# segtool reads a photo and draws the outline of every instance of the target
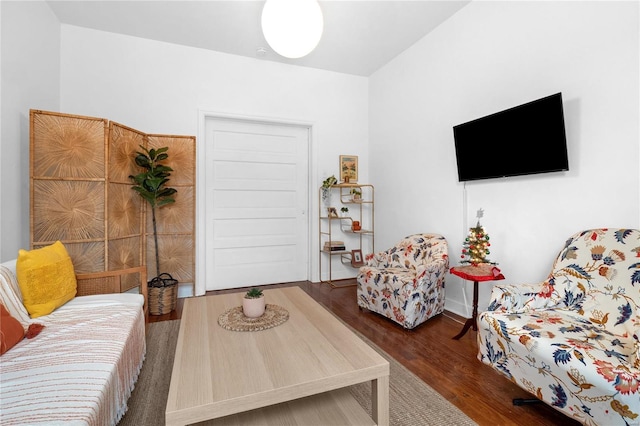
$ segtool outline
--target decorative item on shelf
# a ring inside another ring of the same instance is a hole
[[[476,226],[469,228],[469,232],[463,244],[461,259],[461,264],[470,264],[474,266],[481,264],[496,264],[485,257],[490,253],[489,248],[491,244],[489,243],[490,238],[488,234],[480,223],[480,220],[483,216],[483,210],[479,209],[477,213],[478,220]]]
[[[355,187],[350,190],[352,197],[353,202],[354,201],[360,201],[362,197],[362,192],[361,188],[357,187]]]
[[[328,217],[333,218],[337,218],[338,216],[337,211],[335,207],[328,207],[327,209],[327,213]]]
[[[156,276],[148,282],[148,297],[149,313],[153,315],[162,315],[173,311],[177,305],[178,281],[169,274],[160,272],[160,262],[156,220],[156,209],[175,202],[173,195],[177,193],[176,189],[167,187],[166,185],[173,169],[160,163],[168,159],[168,147],[148,149],[140,145],[141,151],[135,153],[135,162],[137,166],[146,170],[136,175],[128,175],[134,183],[133,189],[150,204],[152,213],[152,221],[155,250]]]
[[[331,200],[331,187],[337,183],[337,178],[333,175],[331,175],[324,180],[322,184],[322,201],[326,204],[324,205],[329,205]]]
[[[343,217],[348,217],[349,209],[348,207],[344,206],[340,208]]]
[[[363,252],[359,249],[353,249],[351,253],[351,265],[354,267],[359,267],[364,265],[362,253]]]
[[[343,182],[348,183],[353,183],[357,182],[358,178],[358,157],[353,155],[340,155],[340,162],[339,166],[340,174],[340,178]]]
[[[354,221],[353,220],[351,228],[353,232],[362,230],[361,229],[361,226],[360,221]]]
[[[345,244],[343,241],[333,240],[332,241],[328,241],[324,243],[324,245],[323,250],[326,251],[330,252],[337,251],[343,251],[346,249]]]
[[[264,295],[262,290],[258,288],[253,288],[247,291],[243,299],[243,304],[242,306],[244,315],[249,318],[257,318],[263,315],[265,311],[265,300]]]

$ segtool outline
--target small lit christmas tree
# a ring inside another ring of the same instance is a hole
[[[461,263],[476,266],[483,263],[489,263],[493,264],[486,256],[490,253],[489,246],[490,248],[489,236],[480,224],[480,219],[483,215],[483,209],[478,209],[477,216],[478,220],[476,226],[469,229],[469,233],[463,244],[461,259]]]

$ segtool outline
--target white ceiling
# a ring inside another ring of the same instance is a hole
[[[363,76],[368,76],[419,40],[471,1],[401,0],[320,0],[324,18],[324,30],[322,38],[316,49],[304,58],[288,59],[280,56],[270,49],[261,32],[260,19],[264,1],[242,0],[215,0],[201,1],[179,0],[166,1],[146,0],[135,1],[101,0],[48,0],[49,5],[61,23],[228,53],[237,55]],[[259,55],[258,48],[266,49],[266,54]]]

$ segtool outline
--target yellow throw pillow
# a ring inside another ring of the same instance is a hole
[[[23,302],[31,318],[36,318],[50,313],[75,297],[77,289],[77,283],[73,266],[71,259],[62,243],[58,241],[52,245],[29,251],[19,250],[16,266],[16,271],[18,282],[23,298]]]

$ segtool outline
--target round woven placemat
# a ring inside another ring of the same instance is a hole
[[[287,321],[289,317],[289,312],[284,308],[280,306],[272,304],[265,304],[265,313],[261,316],[257,318],[250,318],[245,316],[241,306],[236,307],[229,309],[220,315],[218,319],[218,323],[222,328],[233,331],[258,331],[268,329],[279,325]]]

